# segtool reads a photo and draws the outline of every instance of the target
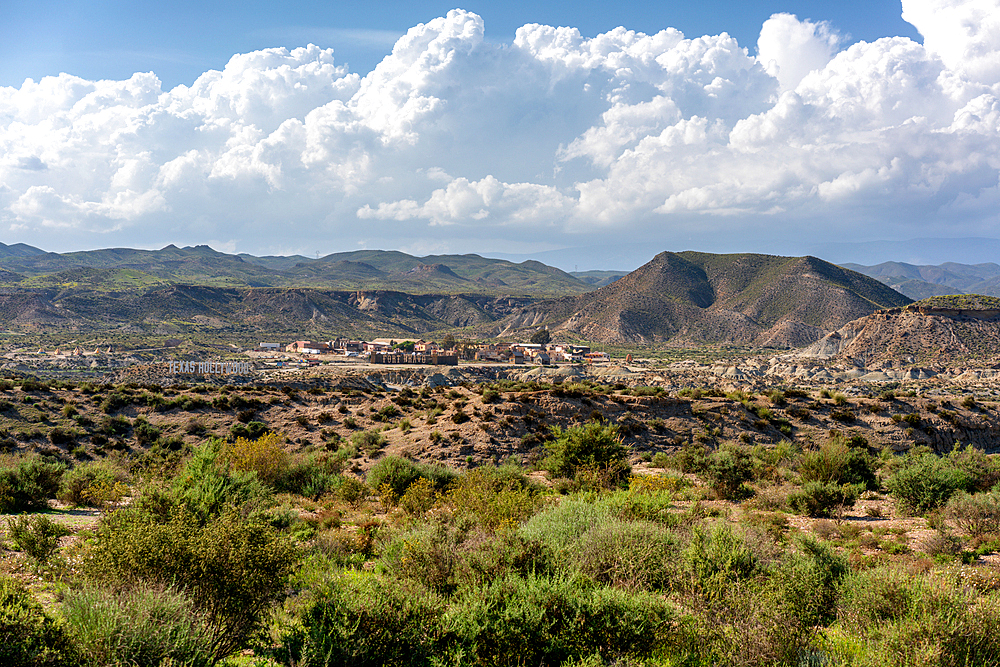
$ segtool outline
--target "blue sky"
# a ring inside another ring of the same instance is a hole
[[[472,252],[549,259],[564,267],[630,269],[662,250],[812,254],[835,260],[991,261],[1000,223],[1000,0],[906,0],[892,2],[467,3],[461,8],[428,2],[222,3],[32,2],[5,0],[0,24],[0,240],[60,251],[117,246],[211,245],[220,250],[258,254],[324,254],[361,248],[397,249],[416,254]],[[946,243],[922,241],[904,246],[882,240],[971,239]]]
[[[900,35],[919,40],[917,30],[900,18],[900,2],[817,2],[760,0],[681,2],[535,2],[519,0],[500,2],[417,2],[397,1],[335,2],[261,2],[129,1],[5,0],[0,22],[5,36],[0,42],[0,85],[18,86],[26,79],[67,72],[87,79],[126,78],[136,71],[154,71],[167,89],[179,83],[190,85],[206,69],[221,69],[233,54],[276,46],[295,47],[311,43],[335,49],[337,62],[346,63],[353,72],[367,73],[390,51],[394,42],[412,26],[443,15],[458,6],[484,17],[487,40],[509,44],[517,28],[527,23],[577,27],[584,36],[593,36],[620,26],[650,34],[671,26],[690,37],[727,32],[753,52],[761,25],[775,12],[788,12],[805,19],[828,20],[854,41]]]

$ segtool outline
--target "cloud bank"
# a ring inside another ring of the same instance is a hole
[[[610,238],[650,244],[651,252],[699,244],[705,250],[730,250],[775,238],[804,243],[889,236],[996,236],[1000,179],[1000,0],[903,0],[903,17],[923,34],[925,45],[898,37],[851,45],[829,24],[777,13],[764,23],[754,54],[726,34],[691,38],[669,28],[651,36],[620,28],[588,39],[572,28],[525,25],[510,44],[488,44],[480,16],[460,10],[412,28],[372,72],[363,78],[336,63],[332,48],[275,48],[234,56],[222,71],[207,71],[192,84],[164,91],[154,73],[138,73],[125,81],[89,81],[63,74],[0,89],[0,229],[5,242],[24,241],[47,249],[205,242],[252,253],[325,252],[367,246],[422,251],[528,251],[597,243]]]

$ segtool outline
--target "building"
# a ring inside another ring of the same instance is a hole
[[[318,354],[330,352],[331,348],[329,344],[325,342],[317,342],[305,340],[301,341],[296,341],[286,346],[285,351],[287,352],[305,354]]]
[[[365,350],[363,341],[354,341],[343,338],[338,338],[330,343],[331,349],[336,353],[346,355],[350,353],[360,353]]]

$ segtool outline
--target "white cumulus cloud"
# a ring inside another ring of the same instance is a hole
[[[481,17],[459,9],[410,29],[377,67],[364,78],[337,64],[332,48],[275,48],[235,55],[221,71],[207,71],[192,84],[164,91],[154,73],[138,73],[123,81],[90,81],[63,74],[0,89],[0,222],[5,242],[25,241],[48,249],[197,242],[221,238],[241,252],[336,250],[358,246],[428,248],[463,252],[586,245],[618,238],[650,243],[651,253],[695,237],[730,247],[762,235],[828,240],[850,235],[898,233],[917,237],[943,230],[993,236],[1000,169],[1000,52],[996,0],[905,0],[904,15],[924,34],[925,46],[898,36],[846,46],[834,25],[780,13],[763,24],[755,55],[726,33],[689,39],[673,28],[649,36],[622,27],[588,39],[573,27],[522,26],[510,45],[487,42]]]
[[[842,40],[841,36],[826,22],[815,23],[808,20],[800,21],[796,16],[785,13],[773,14],[763,25],[757,44],[759,60],[772,75],[780,82],[782,90],[794,89],[809,72],[823,68],[835,55]]]

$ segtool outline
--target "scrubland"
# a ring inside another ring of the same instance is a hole
[[[0,582],[0,662],[6,665],[429,665],[995,665],[1000,655],[1000,460],[975,448],[882,447],[827,413],[882,403],[892,413],[906,400],[889,393],[869,400],[803,389],[724,395],[707,404],[702,390],[669,397],[653,387],[618,392],[584,383],[557,389],[576,411],[540,399],[538,387],[512,383],[366,395],[350,390],[219,389],[42,385],[26,379],[4,388],[0,510],[6,513]],[[997,406],[961,399],[933,412],[990,414]],[[639,411],[656,407],[686,412],[697,426],[681,433],[675,421]],[[435,461],[436,449],[471,453],[446,465]],[[810,415],[779,417],[808,400]]]

